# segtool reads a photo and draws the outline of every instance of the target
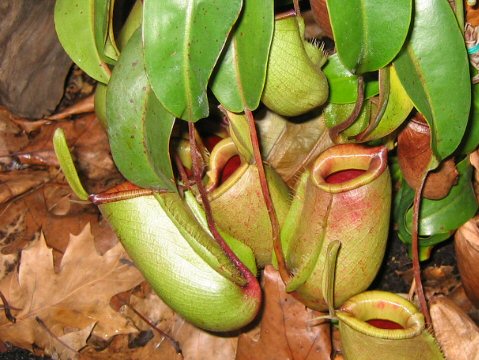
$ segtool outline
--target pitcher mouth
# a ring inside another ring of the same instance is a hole
[[[384,172],[387,167],[387,150],[384,146],[370,148],[356,144],[344,144],[331,147],[322,153],[315,162],[312,169],[312,178],[315,185],[325,191],[332,193],[338,193],[355,189],[371,182],[377,178]]]
[[[351,328],[369,336],[385,339],[406,339],[414,337],[420,334],[425,328],[424,317],[414,305],[404,298],[396,294],[383,291],[368,291],[353,297],[342,305],[340,310],[336,313],[337,317]],[[397,328],[380,327],[376,326],[382,321],[387,325],[396,324]]]
[[[225,138],[217,143],[213,149],[210,156],[209,165],[210,170],[206,173],[209,179],[206,188],[210,198],[212,200],[219,197],[238,181],[247,170],[249,166],[240,155],[238,150],[232,139],[233,138]],[[234,160],[234,168],[229,169],[226,178],[224,172],[227,167],[232,164],[232,160]]]

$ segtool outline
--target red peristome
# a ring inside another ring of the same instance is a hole
[[[344,170],[336,172],[330,175],[325,179],[327,183],[332,184],[337,184],[345,182],[353,179],[358,177],[363,174],[366,170],[354,169],[347,169],[349,170]]]
[[[367,320],[367,323],[377,328],[383,329],[394,330],[399,329],[403,329],[405,328],[401,325],[393,321],[384,319],[369,319],[371,320]]]
[[[234,156],[228,160],[224,167],[221,171],[220,178],[220,183],[224,183],[234,172],[241,164],[240,156],[236,155]]]

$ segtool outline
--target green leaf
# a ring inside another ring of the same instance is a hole
[[[360,74],[377,70],[390,63],[400,50],[406,38],[411,20],[412,0],[379,1],[375,0],[350,0],[346,3],[341,0],[328,0],[327,4],[335,42],[338,54],[345,66],[353,73]]]
[[[211,74],[226,41],[228,35],[240,12],[242,5],[242,0],[232,0],[228,1],[220,0],[173,0],[169,1],[153,0],[145,0],[143,16],[143,36],[146,68],[152,88],[166,109],[177,117],[190,121],[195,121],[208,116],[209,110],[206,88]]]
[[[54,13],[55,27],[60,42],[67,53],[76,64],[89,75],[96,80],[106,84],[109,80],[110,75],[102,61],[97,46],[97,39],[106,39],[106,27],[103,25],[98,28],[98,19],[102,16],[102,13],[96,15],[95,0],[56,0]]]
[[[273,34],[274,22],[274,0],[244,0],[243,11],[230,37],[226,51],[220,60],[219,66],[211,84],[212,91],[223,106],[231,112],[241,112],[246,108],[254,110],[258,107],[265,82],[269,51]]]
[[[471,99],[469,64],[463,37],[459,28],[454,14],[447,0],[415,0],[415,8],[414,23],[407,46],[402,50],[394,64],[399,78],[406,91],[416,107],[425,117],[431,129],[433,154],[438,162],[453,153],[461,141],[467,126]]]
[[[468,157],[456,165],[459,173],[459,180],[457,184],[452,187],[450,192],[445,198],[438,200],[422,199],[421,203],[419,229],[420,243],[421,248],[433,245],[448,238],[452,232],[475,215],[478,206],[471,180],[472,172],[472,167],[469,162]],[[402,241],[409,244],[411,243],[412,206],[414,195],[414,190],[403,181],[399,195],[401,198],[397,213],[395,217],[399,225],[399,234]]]
[[[479,145],[479,84],[472,85],[472,100],[471,109],[468,126],[465,132],[465,135],[460,146],[460,150],[462,154],[468,154],[474,151]]]
[[[124,49],[120,58],[114,69],[107,91],[107,115],[109,140],[114,161],[121,173],[130,181],[138,186],[148,188],[176,190],[169,152],[169,140],[174,122],[174,116],[167,112],[155,96],[150,86],[145,72],[141,40],[141,31],[137,30]]]
[[[357,98],[358,77],[352,73],[344,66],[339,58],[337,52],[329,57],[327,62],[323,69],[324,73],[327,77],[330,89],[329,100],[328,98],[329,103],[340,104],[355,103]],[[379,89],[377,77],[367,76],[365,79],[365,99],[378,95]]]
[[[75,194],[80,200],[88,200],[88,194],[84,188],[80,180],[73,161],[66,139],[64,132],[62,128],[57,128],[54,133],[53,140],[54,150],[59,162],[62,171],[68,183]]]

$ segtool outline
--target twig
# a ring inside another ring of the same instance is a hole
[[[0,290],[0,297],[3,303],[4,312],[6,317],[10,322],[15,323],[16,323],[16,318],[12,315],[11,310],[12,309],[4,295]]]
[[[37,316],[36,315],[35,319],[40,326],[53,338],[56,340],[65,347],[71,351],[75,353],[78,353],[78,351],[74,349],[64,342],[57,336],[48,328],[43,320]]]
[[[131,304],[126,304],[132,311],[146,323],[153,329],[170,342],[174,348],[177,354],[181,354],[182,356],[182,351],[179,343],[175,339],[165,332],[157,327],[148,319],[134,308]]]

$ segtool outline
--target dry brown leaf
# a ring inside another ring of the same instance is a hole
[[[22,251],[21,262],[18,273],[12,274],[0,284],[0,288],[12,306],[19,310],[13,311],[17,320],[15,324],[10,323],[3,314],[0,318],[0,338],[20,347],[29,348],[34,344],[42,348],[48,347],[51,333],[60,338],[75,329],[79,331],[92,324],[96,324],[94,331],[96,335],[106,339],[117,334],[133,332],[137,330],[122,316],[109,306],[110,298],[117,293],[128,290],[139,284],[143,279],[139,272],[126,257],[120,243],[102,255],[98,255],[88,224],[78,236],[71,235],[69,244],[59,266],[59,272],[54,272],[52,249],[47,247],[43,236],[28,248]]]
[[[84,113],[94,112],[94,95],[92,94],[80,100],[68,107],[64,109],[60,112],[55,114],[48,117],[48,119],[53,120],[60,120],[65,119],[73,115],[76,115]]]
[[[236,334],[229,335],[213,334],[198,328],[188,323],[172,310],[154,293],[150,292],[145,297],[141,298],[133,295],[130,301],[131,306],[159,328],[171,336],[179,343],[185,360],[233,360],[236,354],[237,340]],[[157,335],[151,341],[154,346],[156,355],[162,359],[176,359],[177,355],[171,352],[172,345]],[[149,326],[142,320],[130,309],[127,307],[125,315],[132,319],[139,329],[148,330]]]
[[[27,169],[25,170],[21,170],[4,173],[0,173],[0,204],[4,204],[14,198],[22,195],[33,189],[39,188],[51,180],[51,174],[46,170],[38,170],[34,171]]]
[[[4,108],[0,107],[0,169],[4,170],[9,167],[13,160],[10,154],[19,150],[24,147],[28,144],[28,137],[23,133],[21,128],[15,124],[13,120],[13,116]]]
[[[465,291],[472,303],[479,307],[479,271],[477,265],[479,258],[479,217],[476,216],[465,223],[458,229],[454,237],[455,250],[457,259],[457,264]]]
[[[148,286],[147,293],[142,296],[132,295],[129,299],[130,306],[121,306],[121,313],[133,322],[137,328],[144,332],[148,331],[154,335],[144,346],[131,348],[129,339],[124,336],[116,337],[108,347],[101,351],[96,351],[91,347],[84,349],[81,353],[85,358],[98,360],[107,359],[128,359],[139,360],[151,358],[166,360],[234,360],[236,352],[237,338],[236,334],[227,335],[213,334],[200,329],[186,322],[163,302],[158,296],[154,294]],[[178,342],[182,351],[182,355],[177,354],[172,344],[137,315],[132,309],[133,308],[159,329],[166,333]]]
[[[479,329],[475,323],[452,301],[444,297],[434,298],[431,304],[430,310],[436,337],[440,344],[448,360],[479,360]]]
[[[329,360],[331,351],[329,323],[316,326],[309,326],[311,320],[317,317],[319,313],[309,310],[292,296],[286,293],[282,280],[272,266],[267,266],[264,271],[264,283],[265,305],[261,323],[259,338],[255,338],[254,334],[244,334],[239,337],[237,355],[236,360],[266,360],[270,359],[279,360],[285,359],[294,360]]]
[[[312,163],[320,153],[333,145],[325,125],[323,115],[318,117],[309,119],[304,119],[300,122],[287,122],[284,129],[275,141],[268,155],[267,160],[272,166],[290,186],[293,186],[299,177],[302,171]]]
[[[96,323],[93,323],[81,330],[74,330],[64,335],[57,338],[54,336],[50,336],[50,342],[45,348],[45,353],[55,359],[78,359],[80,356],[79,352],[82,348],[86,346],[86,342],[92,331]]]

